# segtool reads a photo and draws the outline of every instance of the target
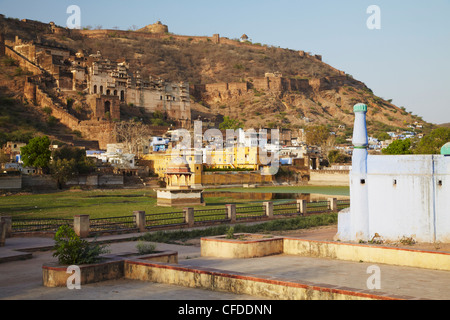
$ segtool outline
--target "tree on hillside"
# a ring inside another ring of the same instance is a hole
[[[413,153],[411,149],[411,141],[410,139],[406,139],[404,140],[396,140],[390,144],[387,148],[382,149],[382,153],[385,155],[394,155],[411,154]]]
[[[227,116],[225,116],[223,122],[219,125],[219,129],[224,130],[228,129],[232,129],[235,130],[243,127],[243,124],[239,120],[231,118]]]
[[[385,132],[379,132],[381,133],[377,134],[376,138],[380,141],[383,141],[391,139],[391,137]]]
[[[326,126],[320,125],[316,125],[312,126],[309,126],[304,129],[306,139],[306,143],[311,146],[321,146],[326,143],[330,135],[329,131]]]
[[[450,128],[442,127],[435,129],[429,134],[424,136],[417,144],[414,149],[414,154],[440,154],[440,151],[443,145],[450,141]]]
[[[32,138],[27,145],[21,148],[21,158],[25,166],[29,166],[39,168],[46,172],[48,168],[51,157],[50,144],[50,139],[46,136]]]

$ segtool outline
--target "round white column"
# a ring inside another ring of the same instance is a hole
[[[357,241],[362,240],[367,241],[369,238],[369,221],[368,198],[368,189],[367,173],[368,141],[366,122],[367,105],[363,104],[358,104],[354,106],[355,118],[353,136],[353,144],[354,148],[352,158],[352,169],[350,173],[350,193],[351,201],[350,208],[351,216],[350,222],[351,224],[350,229],[351,241]]]

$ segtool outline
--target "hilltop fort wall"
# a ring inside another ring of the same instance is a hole
[[[231,94],[236,95],[240,95],[246,93],[251,90],[263,91],[268,92],[272,92],[277,94],[287,92],[306,92],[328,90],[336,89],[348,84],[354,85],[354,81],[345,75],[312,79],[304,79],[286,78],[279,75],[275,76],[268,74],[264,77],[256,78],[252,78],[244,82],[240,82],[220,83],[200,85],[191,85],[191,92],[195,97],[200,98],[207,96],[219,96],[224,97]]]

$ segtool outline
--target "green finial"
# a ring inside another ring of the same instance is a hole
[[[367,105],[362,103],[361,103],[354,105],[354,112],[367,112]]]
[[[449,142],[445,144],[441,149],[441,155],[450,156],[450,142]]]

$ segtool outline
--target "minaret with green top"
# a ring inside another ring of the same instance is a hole
[[[368,203],[368,192],[367,169],[368,147],[368,139],[366,121],[367,105],[359,103],[354,106],[355,118],[353,136],[353,142],[352,169],[350,173],[350,195],[351,199],[350,212],[351,221],[350,232],[350,236],[352,241],[364,240],[365,241],[369,239],[369,226]]]

